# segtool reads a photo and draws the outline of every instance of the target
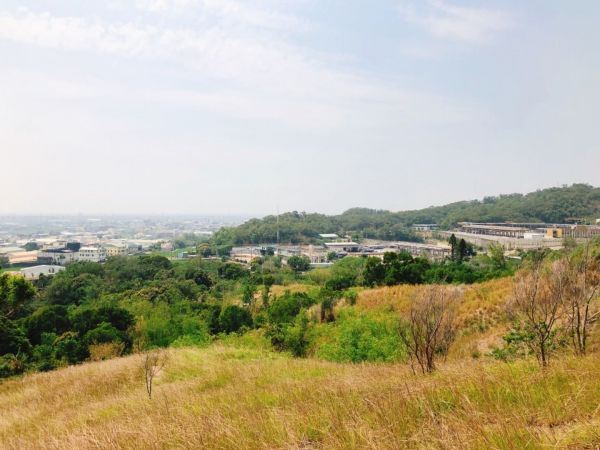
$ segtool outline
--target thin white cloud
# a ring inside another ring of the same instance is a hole
[[[131,55],[138,55],[148,51],[152,38],[157,36],[158,30],[151,26],[142,26],[130,24],[116,25],[105,25],[77,17],[57,17],[47,13],[35,13],[25,9],[21,9],[16,13],[0,12],[0,39],[21,43],[30,44],[48,48],[55,48],[69,50],[87,50],[92,49],[114,54]]]
[[[404,4],[399,8],[402,18],[406,21],[417,25],[438,37],[451,39],[470,43],[481,44],[489,42],[493,35],[509,28],[513,21],[511,15],[506,12],[492,9],[457,6],[441,0],[430,0],[426,2],[419,3],[419,7],[409,4]]]
[[[470,107],[447,98],[392,86],[380,80],[372,80],[369,76],[333,67],[323,55],[311,53],[276,37],[242,31],[218,24],[202,28],[167,27],[137,22],[111,24],[80,17],[63,17],[25,10],[14,13],[0,12],[0,39],[21,43],[71,51],[94,52],[144,61],[167,63],[190,73],[194,80],[221,83],[219,89],[185,90],[170,87],[151,89],[150,99],[202,108],[231,116],[283,121],[295,127],[321,128],[353,124],[427,122],[456,122],[477,116]]]
[[[249,1],[242,2],[234,0],[135,0],[135,6],[139,9],[147,12],[165,14],[165,13],[186,14],[193,12],[197,12],[215,16],[233,23],[239,23],[243,25],[269,29],[292,31],[307,30],[309,27],[307,23],[293,16],[275,10],[258,6]]]

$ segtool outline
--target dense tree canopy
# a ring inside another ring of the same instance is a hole
[[[534,222],[563,223],[570,218],[595,219],[600,217],[600,189],[586,184],[572,184],[574,185],[540,190],[526,194],[512,194],[486,197],[482,200],[463,201],[442,206],[397,213],[398,217],[408,223],[437,223],[446,228],[450,227],[461,221],[484,222]]]
[[[32,300],[35,293],[32,285],[23,278],[9,275],[5,273],[0,273],[0,314],[9,319],[13,319],[18,317],[23,313],[27,303]]]

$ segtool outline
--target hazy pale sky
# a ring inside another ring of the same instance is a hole
[[[355,206],[403,210],[502,193],[522,192],[579,181],[600,185],[600,1],[587,1],[303,0],[100,0],[1,0],[0,11],[0,213],[272,213],[278,210],[301,210],[334,213]]]

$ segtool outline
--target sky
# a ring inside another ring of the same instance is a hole
[[[579,182],[600,185],[600,142],[598,121],[600,110],[600,2],[593,0],[469,1],[447,0],[122,0],[1,0],[0,5],[0,214],[267,214],[291,210],[332,213],[359,206],[397,211]]]

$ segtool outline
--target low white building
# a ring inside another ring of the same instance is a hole
[[[524,236],[524,239],[541,241],[542,239],[543,241],[546,235],[543,233],[529,232],[525,232],[523,238]]]
[[[42,250],[38,251],[38,262],[43,262],[47,264],[54,265],[65,265],[73,262],[77,260],[78,253],[71,250],[66,249],[62,248],[49,248]]]
[[[35,280],[39,279],[40,275],[49,276],[53,275],[66,268],[61,266],[55,265],[39,265],[21,269],[20,272],[26,280]]]
[[[78,252],[77,259],[78,261],[99,262],[105,261],[107,256],[106,252],[103,248],[99,247],[81,247]]]

